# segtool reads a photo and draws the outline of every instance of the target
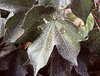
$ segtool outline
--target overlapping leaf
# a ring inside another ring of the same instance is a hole
[[[57,20],[59,21],[51,21],[49,22],[45,25],[43,25],[47,28],[43,31],[45,32],[39,37],[41,38],[39,38],[30,45],[28,49],[28,54],[31,61],[33,65],[34,69],[35,76],[36,76],[37,73],[39,69],[46,65],[50,55],[53,49],[54,45],[56,45],[59,53],[60,53],[62,57],[75,64],[75,65],[79,65],[77,63],[77,56],[79,52],[80,48],[79,41],[84,40],[84,39],[81,35],[79,30],[78,27],[77,27],[72,23],[69,21]]]
[[[56,53],[54,54],[54,57],[52,57],[52,68],[51,76],[61,76],[61,75],[64,76],[64,75],[70,75],[65,73],[69,73],[70,69],[66,69],[66,66],[70,65],[70,62],[76,65],[79,65],[77,64],[77,57],[80,50],[80,44],[79,44],[79,41],[81,41],[84,40],[81,31],[79,29],[76,25],[74,25],[71,21],[68,21],[68,20],[55,20],[55,19],[52,19],[52,17],[49,17],[52,16],[53,11],[54,12],[54,8],[56,9],[63,9],[67,7],[71,0],[39,0],[39,5],[35,6],[32,7],[33,3],[36,2],[37,0],[2,0],[0,1],[0,9],[8,10],[8,11],[13,11],[15,13],[14,16],[9,19],[9,17],[8,17],[9,20],[7,21],[5,29],[6,29],[6,33],[4,37],[2,44],[6,43],[6,44],[13,43],[15,42],[20,44],[21,43],[30,41],[34,41],[29,47],[28,49],[28,54],[34,69],[34,76],[36,76],[38,72],[42,67],[44,67],[47,63],[49,58],[53,50],[53,47],[56,45],[58,51],[55,51],[53,53]],[[84,20],[83,20],[86,23],[86,20],[93,6],[93,0],[73,0],[74,3],[72,3],[72,10],[75,15]],[[22,55],[19,55],[19,53],[16,53],[14,55],[12,55],[11,63],[10,63],[9,70],[8,70],[8,73],[6,74],[6,76],[19,76],[19,73],[21,76],[25,76],[26,74],[25,68],[24,69],[21,62],[21,57]],[[57,58],[58,59],[58,63],[56,67],[56,61],[55,64],[54,64],[54,58]],[[4,69],[8,69],[8,64],[7,65],[5,64]],[[34,40],[40,35],[40,37],[35,41]],[[89,30],[92,29],[90,27],[88,28]],[[65,63],[61,63],[63,60]],[[40,5],[45,5],[45,6],[40,6]],[[91,23],[89,23],[90,20],[87,23],[91,24]],[[85,68],[85,71],[88,70]],[[45,6],[49,6],[49,7],[45,7]],[[27,9],[31,8],[30,10]],[[43,33],[40,35],[41,32]],[[61,19],[61,18],[58,18],[58,19]],[[58,55],[55,57],[55,55]],[[59,62],[59,59],[60,59],[60,62]],[[81,72],[78,70],[78,72]],[[18,49],[17,51],[19,51]],[[59,65],[61,65],[60,67]],[[55,70],[57,68],[57,70]],[[64,73],[63,71],[65,71]],[[60,72],[59,74],[58,72]],[[53,7],[50,6],[53,6]],[[86,35],[84,36],[85,37]],[[7,60],[6,61],[8,62]],[[54,65],[54,68],[53,65]],[[84,71],[84,68],[83,68]],[[84,76],[84,74],[83,75]]]
[[[27,56],[26,56],[26,51],[24,50],[24,53],[23,50],[22,51],[20,51],[20,53],[18,53],[18,51],[16,50],[16,47],[14,45],[9,45],[1,49],[0,50],[2,52],[3,50],[4,54],[6,54],[5,56],[3,56],[2,57],[0,56],[0,70],[7,70],[8,69],[10,70],[12,69],[12,72],[8,72],[8,75],[12,76],[11,74],[15,74],[13,73],[14,70],[13,70],[14,68],[17,68],[17,66],[16,67],[12,67],[13,65],[17,65],[18,64],[18,68],[20,68],[20,63],[22,68],[22,64],[24,64],[27,59]],[[16,71],[20,69],[17,69]],[[16,51],[14,52],[15,49]],[[11,51],[13,51],[12,53]],[[8,54],[7,54],[8,51]],[[16,58],[18,58],[16,59]],[[17,59],[19,59],[17,60]],[[16,52],[16,53],[15,52]],[[1,55],[1,54],[0,55]],[[24,55],[24,56],[23,56]],[[11,65],[11,66],[10,66]],[[18,75],[17,76],[18,76]]]
[[[7,20],[5,19],[0,17],[0,38],[4,36],[5,32],[5,25]]]
[[[86,47],[87,45],[90,51],[93,56],[98,58],[99,60],[100,58],[100,54],[99,56],[100,52],[100,30],[95,28],[96,29],[91,30],[89,33],[89,38],[85,43]]]
[[[58,53],[57,48],[52,49],[54,50],[51,55],[51,72],[50,76],[70,76],[72,67],[72,64],[68,61],[66,60]]]
[[[16,49],[17,49],[15,46],[10,44],[11,45],[5,46],[5,47],[0,49],[0,58],[4,57],[5,56],[10,53]]]
[[[39,29],[36,27],[40,24],[41,24],[45,23],[43,22],[43,18],[44,16],[43,15],[52,13],[54,10],[52,7],[48,7],[46,8],[43,6],[38,6],[34,7],[27,12],[25,16],[24,13],[27,11],[24,11],[17,13],[7,21],[6,26],[7,29],[6,34],[3,40],[2,44],[5,43],[12,43],[16,41],[16,43],[20,43],[26,41],[26,39],[30,40],[28,41],[33,41],[38,35]],[[50,10],[52,11],[49,12],[45,12],[49,10]],[[20,37],[20,38],[17,42],[16,40]],[[50,14],[49,17],[46,18],[50,18]],[[30,36],[30,39],[27,38],[29,38]],[[34,38],[31,38],[32,37]]]
[[[80,56],[78,57],[78,63],[79,65],[78,66],[74,66],[77,73],[80,74],[81,76],[89,76],[88,72],[87,72],[87,65],[89,64],[85,62],[89,60],[85,60],[89,58],[87,56],[85,57],[85,56]],[[86,57],[87,57],[87,58]]]
[[[23,66],[23,65],[25,62],[27,58],[26,53],[26,51],[24,50],[19,49],[21,50],[16,50],[15,53],[14,51],[12,55],[10,55],[10,59],[8,63],[8,70],[6,74],[6,76],[21,76],[19,75],[24,76],[27,74],[26,66]],[[24,55],[24,56],[23,57],[23,55]],[[7,62],[6,61],[6,63],[7,63]]]
[[[84,37],[88,36],[89,31],[93,29],[94,25],[94,19],[91,13],[90,13],[87,19],[86,24],[87,25],[81,25],[80,28],[82,31],[83,38]]]
[[[43,30],[41,27],[37,27],[41,24],[44,24],[43,17],[44,19],[44,15],[46,19],[51,19],[49,18],[53,19],[49,16],[52,15],[53,11],[54,13],[54,9],[55,8],[51,7],[37,6],[35,7],[34,7],[30,10],[28,11],[25,17],[24,22],[22,28],[23,29],[25,30],[24,34],[15,42],[17,43],[26,42],[27,39],[27,41],[31,41],[31,42],[36,39]]]
[[[25,30],[21,29],[22,23],[22,21],[25,15],[24,16],[24,12],[21,12],[17,13],[7,21],[5,29],[6,27],[7,30],[3,40],[2,44],[7,43],[11,43],[16,41],[24,32],[24,31]]]
[[[94,19],[91,13],[89,14],[86,22],[86,26],[84,23],[81,19],[77,17],[72,13],[71,9],[66,9],[65,11],[65,15],[64,12],[61,12],[61,16],[64,16],[64,19],[66,19],[70,20],[76,25],[79,27],[82,33],[83,37],[86,37],[87,36],[89,31],[92,29],[93,29],[94,23]]]
[[[88,66],[90,66],[90,60],[94,58],[91,58],[91,55],[88,48],[86,48],[88,47],[84,45],[85,40],[84,42],[83,40],[80,44],[81,44],[81,47],[80,52],[77,58],[78,66],[74,66],[75,70],[77,73],[78,74],[80,74],[77,76],[89,76],[88,71]]]
[[[94,5],[94,0],[72,0],[72,4],[71,8],[73,13],[78,17],[82,19],[86,25],[86,21],[88,16],[92,9]]]
[[[50,24],[46,24],[47,28],[45,29],[44,34],[40,35],[42,36],[34,42],[33,43],[33,44],[29,46],[28,50],[28,54],[34,68],[34,76],[36,76],[38,71],[39,71],[40,68],[44,67],[47,63],[51,53],[53,49],[54,43],[54,26],[53,24],[52,26],[53,22],[48,23]]]
[[[67,7],[71,2],[70,0],[39,0],[39,4],[42,5],[48,6],[52,6],[57,9],[63,9]]]
[[[12,54],[9,54],[1,58],[0,59],[0,70],[7,70],[9,67],[9,62],[12,56]]]
[[[66,9],[62,11],[61,12],[61,16],[64,16],[64,19],[67,19],[72,21],[73,23],[78,17],[73,14],[70,8]]]
[[[84,38],[80,35],[80,31],[79,31],[78,27],[69,21],[65,20],[66,21],[60,20],[61,21],[57,20],[59,21],[55,22],[56,27],[55,31],[56,30],[55,32],[56,34],[55,38],[56,42],[56,44],[58,51],[63,57],[64,58],[68,60],[76,65],[77,65],[77,56],[79,52],[80,48],[80,46],[78,42],[82,40],[84,40]]]
[[[0,3],[0,9],[3,9],[11,12],[12,11],[15,13],[19,11],[21,11],[32,7],[32,5],[36,3],[36,0],[1,0]]]

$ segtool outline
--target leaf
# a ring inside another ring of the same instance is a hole
[[[27,72],[26,76],[34,76],[33,71],[34,73],[33,66],[31,65],[26,65],[27,67],[28,74]]]
[[[20,76],[18,75],[25,76],[27,72],[25,65],[24,67],[23,65],[23,61],[25,64],[25,58],[24,60],[25,56],[26,56],[24,52],[23,54],[25,55],[24,58],[22,55],[20,51],[22,51],[24,50],[19,49],[21,50],[16,50],[16,52],[14,52],[10,61],[8,70],[6,74],[6,76]],[[25,49],[24,51],[25,52]]]
[[[79,27],[81,28],[83,37],[89,36],[88,35],[89,31],[93,29],[94,25],[94,19],[91,13],[90,13],[87,19],[86,23],[87,24]]]
[[[51,72],[50,76],[70,76],[72,67],[72,64],[68,61],[63,58],[58,52],[56,47],[55,47],[51,55]]]
[[[78,57],[78,66],[74,66],[75,69],[77,73],[81,75],[82,76],[89,76],[88,72],[87,71],[87,66],[86,59],[89,59],[87,58],[89,57],[85,58],[87,57],[81,55],[81,56]]]
[[[62,57],[75,64],[76,66],[77,64],[77,56],[79,52],[80,48],[79,41],[84,40],[84,39],[80,34],[80,32],[77,26],[76,26],[72,23],[70,21],[64,20],[66,21],[60,20],[56,21],[51,21],[46,24],[42,25],[39,26],[43,27],[44,31],[44,33],[35,41],[28,47],[28,54],[31,62],[34,68],[34,76],[36,76],[38,71],[39,71],[40,68],[44,67],[47,63],[53,49],[54,45],[56,45],[59,53],[60,53]]]
[[[41,33],[42,32],[44,31],[40,28],[39,27],[38,29],[39,25],[44,24],[43,18],[45,17],[47,20],[52,17],[49,16],[52,15],[53,12],[55,11],[54,8],[51,7],[37,6],[35,7],[34,7],[27,12],[25,16],[22,28],[23,29],[25,30],[24,34],[15,42],[18,43],[27,42],[25,41],[29,42],[27,41],[31,42],[35,40]]]
[[[6,30],[7,28],[6,33],[3,40],[2,44],[7,43],[7,44],[15,42],[24,32],[24,31],[25,30],[21,29],[22,23],[22,21],[25,15],[24,16],[24,12],[21,12],[17,13],[7,21],[5,29],[6,27]]]
[[[57,9],[63,9],[67,7],[71,2],[70,0],[39,0],[39,4],[42,5],[48,6],[52,6]]]
[[[32,7],[33,4],[36,3],[36,0],[1,0],[0,3],[0,9],[6,10],[12,12],[13,11],[15,13],[19,11],[21,11],[29,8]]]
[[[85,44],[84,46],[84,42],[86,41],[81,41],[83,42],[80,42],[81,47],[80,52],[77,58],[78,64],[78,66],[74,66],[75,70],[77,73],[78,74],[80,75],[78,76],[89,76],[88,71],[89,73],[88,68],[90,65],[90,61],[91,57],[90,59],[91,54],[90,54],[89,50]]]
[[[7,17],[7,20],[13,16],[14,16],[14,13],[12,12],[11,11]]]
[[[100,30],[96,28],[94,28],[94,29],[90,31],[88,35],[89,35],[89,39],[85,42],[85,44],[89,49],[92,55],[97,58],[100,59],[100,54],[99,56],[100,52]]]
[[[8,54],[17,49],[18,48],[11,44],[9,45],[8,45],[3,48],[1,46],[0,53],[0,58],[1,58]]]
[[[7,24],[6,28],[7,28],[6,34],[3,40],[2,44],[7,43],[7,44],[12,43],[14,43],[16,40],[16,43],[21,43],[26,41],[26,40],[30,42],[37,38],[38,36],[41,32],[37,27],[39,24],[43,24],[44,22],[43,23],[43,18],[44,16],[42,15],[48,14],[49,16],[49,17],[46,18],[50,18],[50,16],[49,14],[50,14],[55,10],[51,7],[44,8],[46,7],[43,6],[35,6],[37,7],[33,7],[26,13],[26,11],[22,11],[18,13],[17,13],[7,21],[6,26]],[[17,39],[20,37],[20,38],[18,41]],[[52,10],[49,12],[48,11],[48,10]],[[24,14],[25,12],[26,14]],[[34,38],[31,38],[32,37]]]
[[[80,31],[76,25],[75,25],[71,22],[67,20],[63,21],[64,20],[59,20],[55,23],[56,27],[55,31],[56,29],[55,33],[56,31],[56,37],[55,35],[56,39],[55,37],[56,43],[56,44],[58,51],[61,55],[62,57],[75,64],[75,65],[79,65],[77,63],[77,56],[80,50],[80,46],[79,41],[84,40],[84,39],[81,35]]]
[[[31,61],[34,68],[34,76],[36,76],[38,71],[39,71],[40,68],[44,67],[47,63],[51,53],[53,49],[54,43],[54,35],[53,37],[54,33],[54,25],[53,27],[52,22],[48,23],[50,24],[45,24],[45,26],[47,26],[44,32],[45,33],[41,35],[40,38],[38,38],[35,42],[34,40],[33,44],[31,44],[28,48],[28,55],[30,59],[30,61]]]
[[[75,16],[72,12],[70,8],[67,9],[63,10],[61,14],[63,14],[60,16],[64,16],[64,19],[67,19],[72,21],[73,23],[78,17]]]
[[[87,36],[89,31],[93,29],[94,25],[94,19],[91,13],[89,14],[86,22],[86,26],[84,23],[81,19],[77,17],[72,13],[71,9],[66,9],[65,11],[65,15],[64,12],[61,12],[61,16],[64,16],[64,19],[67,19],[72,21],[75,25],[79,27],[82,33],[83,37],[86,37]]]
[[[4,36],[5,32],[5,25],[7,20],[5,19],[0,17],[0,38]]]
[[[94,5],[94,0],[72,0],[72,4],[71,9],[73,13],[74,14],[78,17],[82,19],[86,25],[86,21],[88,16],[92,9]]]
[[[9,66],[9,62],[12,56],[12,54],[9,54],[1,58],[0,59],[0,70],[7,70]]]

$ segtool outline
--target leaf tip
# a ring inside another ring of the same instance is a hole
[[[77,67],[78,65],[76,58],[75,60],[74,58],[74,63]]]

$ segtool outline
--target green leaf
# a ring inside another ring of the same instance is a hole
[[[7,20],[13,16],[14,16],[14,13],[12,12],[11,11],[7,17]]]
[[[11,45],[8,45],[3,48],[1,46],[1,48],[0,51],[1,49],[0,54],[0,58],[1,58],[8,54],[17,49],[14,45],[10,44]]]
[[[76,25],[75,25],[71,22],[67,20],[63,21],[64,20],[57,20],[59,21],[55,22],[56,27],[55,31],[56,29],[55,33],[56,31],[56,37],[55,35],[56,39],[55,37],[56,41],[56,44],[58,51],[62,56],[64,58],[68,60],[76,65],[78,65],[77,62],[77,56],[80,50],[80,46],[79,41],[85,40],[84,39],[81,35],[80,31]]]
[[[7,20],[5,19],[0,17],[0,38],[4,36],[5,32],[5,25]]]
[[[21,12],[17,13],[7,21],[5,29],[6,27],[6,30],[7,28],[6,33],[3,40],[2,44],[7,43],[7,44],[15,42],[24,32],[24,31],[25,30],[21,29],[22,23],[22,21],[25,15],[24,16],[24,12]]]
[[[78,17],[82,19],[86,25],[86,21],[88,16],[92,9],[94,5],[94,0],[72,0],[72,4],[71,9],[73,13],[74,14]]]
[[[10,61],[9,62],[9,66],[8,70],[6,74],[6,76],[20,76],[18,75],[25,76],[27,72],[25,65],[24,67],[23,65],[23,61],[25,64],[25,62],[24,58],[26,58],[22,56],[21,51],[22,51],[24,50],[19,49],[21,50],[16,50],[13,54]],[[24,55],[26,54],[24,53],[23,53]],[[23,51],[25,52],[25,50]]]
[[[70,20],[76,25],[79,27],[82,33],[83,37],[86,37],[87,36],[89,31],[93,29],[94,25],[94,18],[91,13],[89,14],[86,22],[86,25],[84,25],[84,22],[79,18],[74,15],[71,11],[71,9],[66,9],[65,11],[65,15],[64,12],[61,11],[61,16],[64,16],[64,19],[66,19]]]
[[[0,9],[3,9],[11,12],[12,10],[15,14],[15,12],[21,11],[28,8],[32,7],[35,2],[36,4],[36,0],[1,0],[0,3]]]
[[[41,38],[39,38],[31,44],[28,48],[28,55],[30,59],[30,60],[32,63],[34,70],[34,76],[36,76],[38,71],[47,64],[48,60],[53,49],[54,43],[54,35],[53,37],[54,33],[54,27],[53,22],[51,22],[47,24],[44,25],[47,26],[44,32],[40,37]]]
[[[49,58],[53,49],[54,45],[56,45],[58,50],[58,51],[62,57],[75,64],[75,65],[79,65],[77,63],[77,56],[80,50],[79,40],[80,41],[85,39],[81,36],[79,29],[78,28],[78,27],[69,21],[65,20],[66,21],[60,20],[56,20],[58,21],[51,21],[46,24],[42,25],[39,26],[43,27],[44,31],[44,33],[35,41],[28,47],[28,53],[30,60],[31,61],[34,68],[34,75],[36,76],[38,71],[40,71],[38,70],[46,65]]]
[[[63,58],[58,52],[57,48],[55,47],[51,55],[51,59],[50,57],[51,61],[51,72],[50,76],[70,76],[72,67],[72,64],[68,61]]]
[[[18,43],[27,42],[25,41],[29,42],[28,41],[32,42],[40,35],[43,30],[40,30],[42,29],[37,27],[40,27],[38,26],[45,23],[43,20],[43,18],[46,18],[48,20],[53,19],[49,16],[52,15],[53,12],[55,11],[53,7],[48,7],[40,6],[36,6],[34,7],[27,12],[25,16],[23,24],[22,29],[24,29],[24,34],[15,42]]]
[[[81,27],[80,28],[82,32],[83,37],[86,37],[88,35],[89,31],[93,29],[94,25],[94,19],[91,13],[90,13],[87,19],[86,25],[79,26]]]
[[[39,4],[42,5],[48,6],[52,6],[57,9],[63,9],[67,7],[70,3],[72,1],[68,0],[39,0]]]
[[[46,8],[43,6],[34,6],[36,7],[32,7],[25,15],[23,14],[27,11],[22,11],[18,13],[17,13],[7,21],[6,26],[7,30],[3,40],[2,44],[7,43],[7,44],[12,43],[14,43],[16,40],[16,43],[21,43],[27,41],[25,40],[29,41],[32,41],[38,37],[38,35],[42,32],[36,27],[40,24],[41,24],[45,23],[43,21],[44,15],[46,19],[51,18],[50,15],[53,11],[54,13],[54,9],[51,7],[46,7]],[[51,10],[49,13],[48,10]]]
[[[78,17],[75,16],[72,12],[70,8],[68,9],[64,9],[66,10],[61,11],[61,16],[64,16],[64,19],[67,19],[72,21],[73,23]]]
[[[99,60],[100,58],[100,30],[96,28],[94,28],[94,29],[90,31],[88,35],[89,35],[89,39],[83,44],[87,46],[93,56],[98,58]]]

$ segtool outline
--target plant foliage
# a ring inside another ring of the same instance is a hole
[[[92,73],[88,71],[89,63],[92,66],[97,59],[100,59],[99,53],[100,49],[100,24],[99,13],[100,15],[99,6],[99,1],[97,0],[1,0],[0,3],[0,43],[0,70],[7,70],[5,76],[42,76],[40,75],[47,76],[71,76],[69,75],[75,76],[76,74],[82,76],[88,76]],[[41,74],[44,72],[43,69],[44,67],[44,70],[47,66],[47,71],[47,75]],[[74,68],[74,73],[73,71]]]

